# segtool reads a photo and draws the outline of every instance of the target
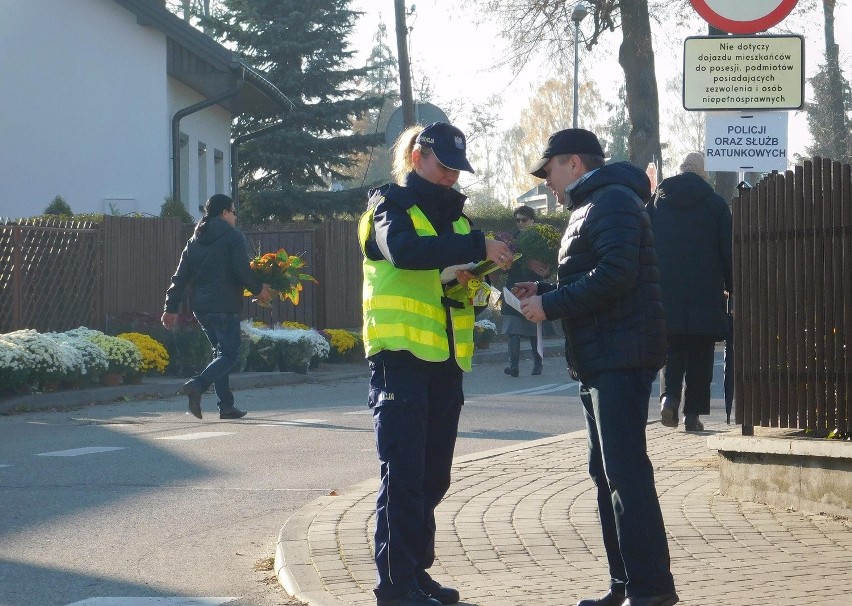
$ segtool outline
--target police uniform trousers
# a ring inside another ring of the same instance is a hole
[[[384,599],[398,596],[418,586],[417,580],[433,564],[435,556],[435,509],[449,488],[452,461],[460,414],[464,400],[461,370],[453,358],[444,362],[426,362],[404,352],[381,352],[369,358],[371,371],[369,403],[372,409],[378,457],[381,463],[381,482],[377,498],[375,544],[375,559],[377,571],[376,597]]]

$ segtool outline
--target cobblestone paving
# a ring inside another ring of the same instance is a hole
[[[601,595],[609,584],[597,517],[593,485],[587,475],[585,431],[459,458],[455,461],[452,487],[437,511],[437,560],[430,572],[438,581],[460,589],[463,605],[496,606],[544,605],[571,606],[580,598]],[[710,421],[702,434],[689,434],[653,423],[648,426],[648,445],[669,538],[673,572],[682,604],[740,606],[846,605],[852,603],[852,521],[780,509],[756,503],[744,502],[719,494],[717,455],[706,447],[707,434],[730,431],[731,427]],[[296,514],[282,529],[276,562],[279,578],[289,592],[315,606],[372,606],[375,575],[372,558],[372,536],[377,479],[350,487],[340,495],[321,498]]]

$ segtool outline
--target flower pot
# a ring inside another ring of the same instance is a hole
[[[136,385],[141,384],[143,375],[138,373],[133,373],[135,374],[129,375],[124,377],[124,384],[131,385]]]
[[[100,376],[100,381],[101,385],[106,386],[117,386],[123,384],[123,375],[116,373],[105,373]]]

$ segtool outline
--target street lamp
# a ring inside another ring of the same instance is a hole
[[[588,14],[588,9],[583,2],[578,2],[574,7],[571,14],[571,19],[574,23],[575,30],[574,35],[574,61],[573,96],[573,128],[578,128],[578,98],[579,94],[578,77],[579,55],[578,56],[579,27],[580,23]]]

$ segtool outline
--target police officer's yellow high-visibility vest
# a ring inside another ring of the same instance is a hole
[[[364,254],[363,271],[363,339],[367,357],[384,350],[396,351],[407,350],[420,359],[432,362],[445,361],[450,357],[445,305],[441,302],[444,293],[439,270],[407,270],[396,268],[387,260],[372,261],[366,257],[366,245],[373,228],[373,208],[362,215],[359,225],[359,241]],[[475,317],[473,306],[469,300],[463,300],[459,308],[450,307],[451,326],[453,333],[455,359],[462,370],[470,371],[474,347],[473,332]],[[408,211],[418,236],[436,236],[437,232],[421,210],[413,205]],[[471,233],[470,224],[466,218],[461,217],[453,223],[454,232],[460,234]]]

